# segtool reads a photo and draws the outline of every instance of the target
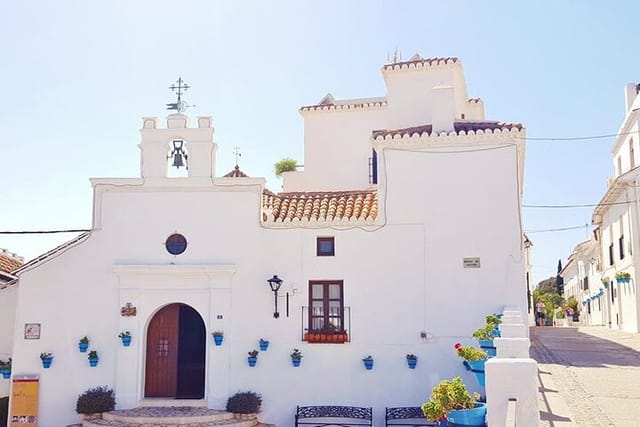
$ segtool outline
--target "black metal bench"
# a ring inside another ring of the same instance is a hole
[[[414,427],[419,426],[436,426],[437,424],[428,420],[424,415],[422,409],[419,407],[387,407],[385,413],[385,426],[410,426]]]
[[[297,406],[295,417],[295,426],[312,426],[316,427],[335,426],[345,427],[350,426],[373,426],[373,408],[342,406]]]

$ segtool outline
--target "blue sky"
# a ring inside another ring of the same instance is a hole
[[[37,1],[11,2],[3,7],[4,20],[0,30],[0,79],[4,102],[0,103],[0,140],[3,154],[0,223],[1,231],[89,228],[91,221],[91,177],[139,176],[139,130],[142,116],[166,116],[164,105],[173,99],[167,87],[181,75],[191,87],[185,99],[196,106],[187,111],[191,115],[214,115],[220,176],[234,166],[233,146],[242,147],[241,168],[250,175],[267,177],[270,189],[280,189],[272,173],[273,163],[284,156],[302,160],[302,120],[296,109],[318,101],[328,92],[341,99],[386,94],[379,70],[396,46],[406,60],[417,51],[424,57],[457,56],[463,63],[470,96],[484,99],[487,119],[523,122],[530,137],[569,137],[616,133],[624,116],[624,84],[640,80],[640,57],[635,36],[640,3],[633,1],[602,2],[554,1],[524,2],[500,1],[183,1],[148,1]],[[606,189],[606,179],[614,174],[610,153],[613,138],[567,142],[530,140],[526,146],[525,205],[597,203]],[[590,227],[572,231],[529,233],[534,245],[534,283],[555,274],[558,258],[566,259],[575,244],[588,237]],[[591,209],[523,209],[525,230],[535,231],[591,224]],[[0,236],[0,246],[29,259],[74,236]]]

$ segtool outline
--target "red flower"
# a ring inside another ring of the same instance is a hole
[[[462,347],[461,343],[456,343],[454,346],[455,349],[460,349]]]
[[[464,352],[463,351],[463,349],[461,348],[457,348],[457,352],[460,353]]]

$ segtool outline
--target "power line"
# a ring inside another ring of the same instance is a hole
[[[596,203],[586,204],[582,204],[550,205],[523,205],[523,208],[547,208],[551,209],[574,208],[583,208],[601,206],[607,206],[624,205],[637,202],[634,200],[629,200],[631,201],[615,202]]]
[[[530,234],[536,233],[551,232],[557,232],[573,230],[585,228],[585,229],[588,228],[589,224],[585,224],[583,225],[575,226],[559,228],[550,229],[530,230],[525,230],[525,233]]]
[[[90,229],[69,229],[65,230],[50,230],[28,231],[0,231],[0,234],[9,235],[18,235],[39,234],[47,234],[64,233],[68,233],[87,232],[92,230]]]
[[[635,134],[639,133],[636,131],[631,132],[627,132],[611,134],[593,135],[584,136],[564,137],[515,137],[518,139],[524,139],[532,141],[569,141],[592,140],[608,138],[616,137],[626,135]]]

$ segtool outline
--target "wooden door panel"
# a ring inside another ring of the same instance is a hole
[[[172,397],[176,396],[177,376],[180,304],[172,304],[161,309],[151,320],[147,333],[145,385],[145,397]]]

